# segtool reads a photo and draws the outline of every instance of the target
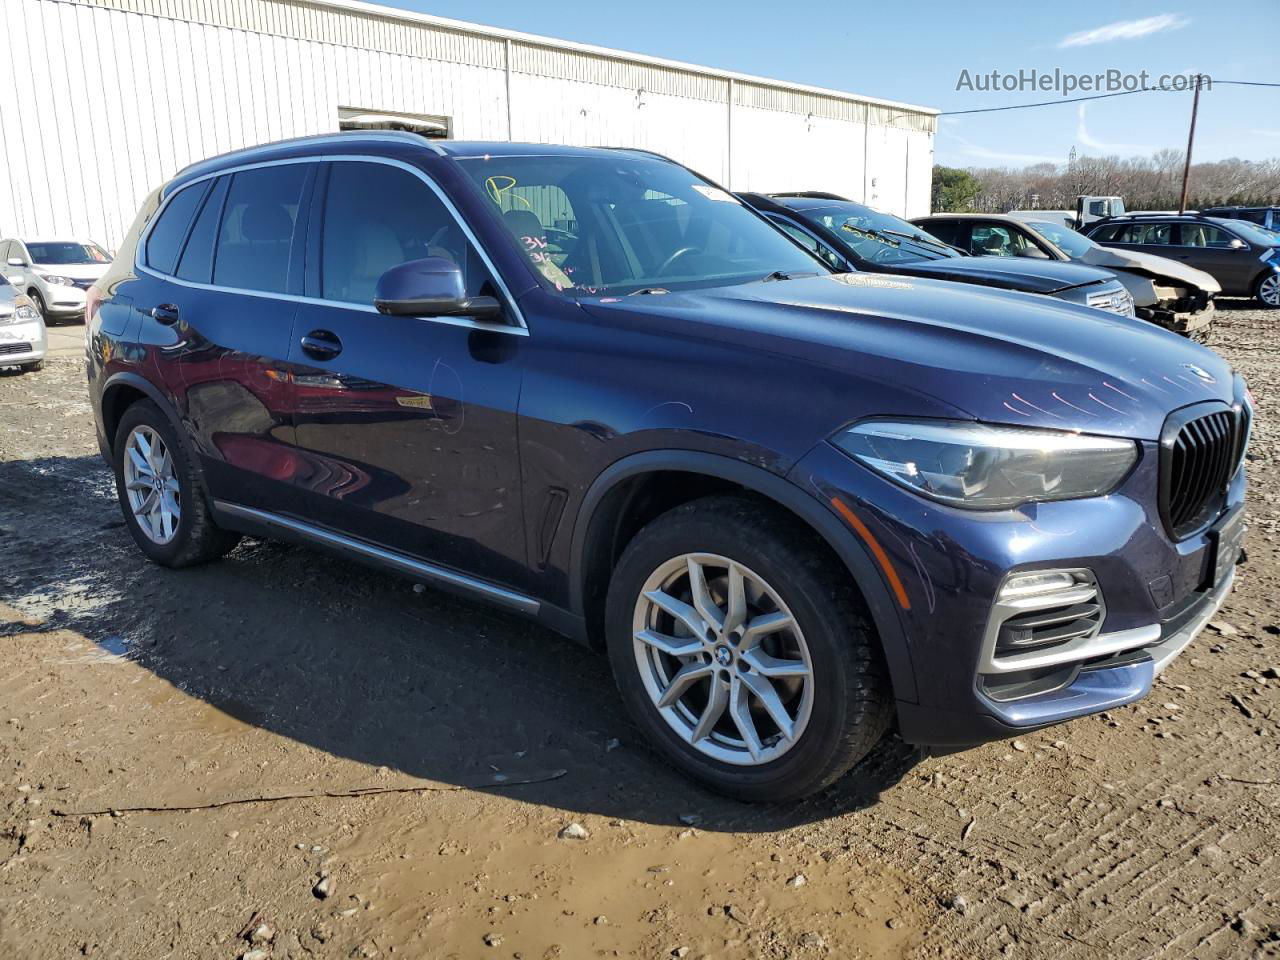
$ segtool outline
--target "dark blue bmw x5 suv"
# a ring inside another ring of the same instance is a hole
[[[1229,592],[1240,547],[1250,406],[1243,381],[1215,353],[1147,324],[1037,297],[924,279],[858,274],[837,275],[724,190],[676,163],[637,151],[430,141],[406,134],[366,132],[259,146],[189,167],[148,199],[110,272],[89,296],[88,378],[102,452],[113,467],[127,527],[148,558],[174,568],[220,557],[242,533],[301,541],[501,605],[605,650],[632,718],[676,765],[713,788],[750,800],[795,798],[832,783],[894,726],[908,742],[955,747],[1012,735],[1142,698],[1158,672],[1189,643]]]

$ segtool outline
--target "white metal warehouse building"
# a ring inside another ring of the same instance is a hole
[[[194,160],[253,144],[340,129],[343,119],[368,114],[400,114],[436,134],[459,138],[641,147],[671,156],[735,190],[826,189],[906,217],[928,214],[936,110],[432,17],[348,0],[0,0],[0,20],[10,41],[0,62],[0,111],[0,236],[74,235],[116,246],[148,191]]]

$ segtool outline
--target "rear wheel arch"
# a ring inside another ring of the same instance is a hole
[[[903,627],[893,600],[866,550],[823,504],[781,476],[742,461],[702,452],[673,450],[641,452],[614,463],[599,475],[582,499],[572,533],[570,564],[570,601],[572,612],[583,617],[593,644],[603,635],[604,605],[613,566],[634,535],[648,521],[680,504],[717,493],[734,492],[757,498],[791,517],[814,535],[820,547],[829,550],[849,573],[852,587],[859,594],[878,633],[896,698],[915,700],[916,688]],[[658,485],[680,484],[677,497],[664,500],[662,494],[647,502],[643,498]],[[629,512],[629,507],[639,502],[643,509]]]

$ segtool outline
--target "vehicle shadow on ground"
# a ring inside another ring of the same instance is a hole
[[[842,781],[816,799],[784,806],[748,806],[714,796],[681,777],[647,747],[626,720],[604,657],[524,620],[432,590],[416,595],[410,583],[336,557],[273,542],[246,540],[223,561],[203,567],[173,572],[144,562],[125,530],[106,469],[96,456],[0,462],[0,596],[19,607],[42,612],[49,628],[67,628],[126,655],[171,684],[244,722],[340,757],[444,783],[472,783],[497,769],[511,775],[565,769],[562,779],[504,789],[527,802],[675,826],[694,814],[702,830],[773,831],[864,808],[910,772],[918,754],[891,736]]]

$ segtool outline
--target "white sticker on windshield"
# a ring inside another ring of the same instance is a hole
[[[738,203],[739,201],[729,193],[721,189],[704,184],[692,184],[693,189],[708,199],[721,202]]]

